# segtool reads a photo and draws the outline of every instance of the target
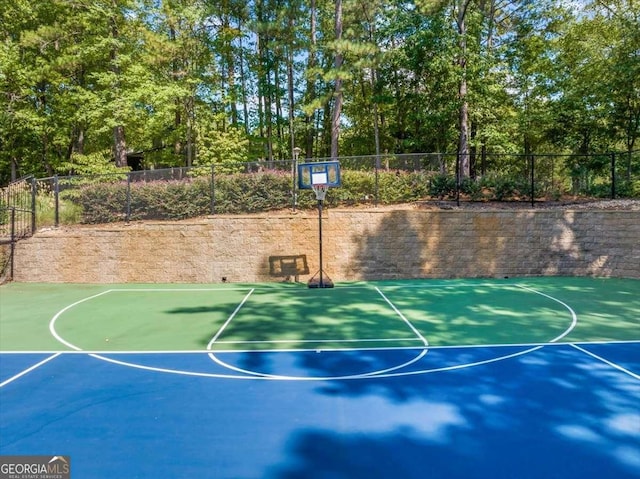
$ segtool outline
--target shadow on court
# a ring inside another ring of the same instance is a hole
[[[640,380],[569,345],[545,347],[519,357],[468,368],[413,376],[326,381],[205,378],[145,370],[109,363],[84,354],[65,354],[2,388],[0,454],[15,454],[37,451],[54,454],[61,449],[72,458],[74,477],[111,478],[201,477],[232,478],[426,478],[548,478],[581,479],[588,477],[627,479],[640,477]],[[636,374],[640,373],[640,350],[637,343],[582,346],[587,350]],[[498,354],[490,348],[444,349],[430,359],[441,365],[481,359]],[[197,362],[210,363],[206,354],[159,355],[160,366],[180,362],[184,371],[197,371]],[[22,369],[31,355],[2,357],[3,375],[9,376]],[[316,372],[320,359],[291,358],[290,362],[298,368],[305,362]],[[151,360],[152,355],[133,354]],[[112,355],[119,360],[129,355]]]
[[[597,477],[636,478],[640,476],[640,381],[605,365],[568,346],[544,349],[510,361],[434,375],[377,380],[338,381],[320,385],[318,390],[343,404],[343,414],[350,427],[342,431],[319,429],[297,430],[289,439],[286,465],[273,465],[270,477],[291,478],[357,477],[378,478],[398,477],[409,478],[574,478]],[[640,351],[637,344],[628,347],[625,357],[640,372]],[[613,346],[601,350],[606,355]]]

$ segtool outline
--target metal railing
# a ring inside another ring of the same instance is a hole
[[[37,180],[33,176],[29,176],[13,182],[6,187],[0,189],[0,242],[6,242],[12,238],[20,238],[32,235],[36,227],[35,207],[36,195],[35,189]]]
[[[36,196],[35,192],[36,186],[36,179],[30,176],[13,182],[4,188],[0,189],[0,283],[13,279],[15,247],[17,241],[30,236],[34,233],[36,228],[35,205]]]

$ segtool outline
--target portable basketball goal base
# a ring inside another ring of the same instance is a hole
[[[323,270],[322,216],[323,205],[328,189],[332,187],[337,187],[341,185],[339,161],[324,162],[302,163],[298,165],[298,186],[300,190],[311,189],[315,193],[318,204],[319,256],[319,270],[308,282],[309,288],[331,288],[334,286],[333,282]]]

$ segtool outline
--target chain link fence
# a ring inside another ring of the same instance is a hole
[[[291,208],[312,208],[317,204],[311,192],[297,190],[297,162],[326,161],[330,158],[297,159],[220,164],[187,168],[183,167],[127,172],[110,175],[78,176],[56,176],[38,179],[25,179],[2,189],[0,236],[10,238],[9,223],[14,224],[14,236],[29,234],[38,226],[56,226],[63,224],[147,220],[177,220],[205,215],[250,213]],[[340,157],[342,186],[329,192],[326,202],[331,206],[363,204],[377,205],[419,201],[478,202],[499,201],[526,202],[533,206],[542,201],[556,201],[567,198],[599,198],[640,197],[640,150],[630,153],[611,153],[595,155],[536,155],[484,154],[464,158],[459,155],[439,153]],[[14,222],[9,221],[10,214],[18,215]],[[470,175],[464,174],[466,164]]]

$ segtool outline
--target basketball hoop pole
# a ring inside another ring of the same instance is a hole
[[[334,288],[333,282],[323,270],[323,234],[322,227],[323,205],[327,192],[330,187],[335,187],[340,186],[341,182],[340,175],[340,166],[338,161],[298,163],[298,185],[300,190],[310,189],[314,192],[316,197],[318,210],[318,221],[319,263],[319,271],[308,280],[308,286],[311,288]]]
[[[323,267],[323,237],[322,226],[323,204],[328,187],[326,184],[315,184],[311,186],[316,194],[318,208],[319,254],[319,262],[318,281],[314,282],[315,275],[309,282],[309,287],[318,288],[332,288],[334,285],[330,278],[326,282]]]
[[[323,199],[318,199],[319,224],[319,287],[322,288],[324,287],[323,274],[323,252],[322,229],[322,221],[323,203]]]

